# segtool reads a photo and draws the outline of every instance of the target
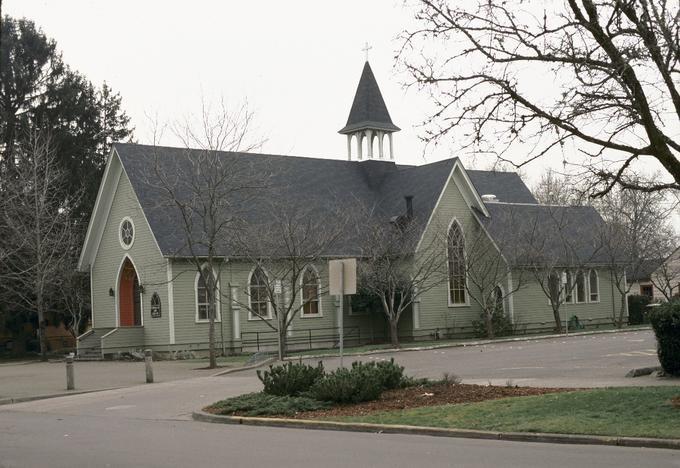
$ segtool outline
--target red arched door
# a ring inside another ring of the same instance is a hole
[[[141,326],[141,301],[138,276],[132,262],[126,257],[122,269],[119,284],[119,324],[122,327],[135,326]]]

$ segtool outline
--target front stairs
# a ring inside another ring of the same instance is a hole
[[[77,344],[77,350],[76,359],[82,361],[94,361],[103,359],[101,344],[101,337],[110,332],[114,328],[98,328],[89,330],[82,335],[78,337]]]

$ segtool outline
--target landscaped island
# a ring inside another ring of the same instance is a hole
[[[269,370],[257,373],[264,385],[263,392],[247,394],[217,402],[204,409],[209,413],[231,416],[253,417],[257,416],[429,427],[537,433],[587,434],[626,437],[680,438],[680,391],[677,386],[581,389],[523,387],[513,386],[510,381],[504,386],[462,384],[457,376],[445,375],[440,380],[414,379],[404,375],[403,368],[390,360],[370,363],[354,362],[351,367],[326,372],[320,362],[317,367],[293,363],[280,366],[270,366]]]

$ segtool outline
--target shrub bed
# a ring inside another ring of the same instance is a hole
[[[251,417],[277,415],[291,416],[301,412],[310,411],[314,411],[330,407],[329,403],[320,401],[306,397],[297,397],[270,395],[263,392],[242,395],[218,402],[205,409],[213,414],[228,415],[251,416]]]
[[[675,376],[680,376],[680,301],[668,302],[657,307],[648,313],[657,341],[657,352],[661,366],[666,373]]]
[[[320,361],[316,367],[298,363],[288,362],[287,364],[275,366],[269,366],[269,371],[262,372],[258,370],[257,375],[264,386],[264,392],[271,395],[284,396],[297,396],[302,394],[310,389],[314,383],[325,375],[323,364]]]

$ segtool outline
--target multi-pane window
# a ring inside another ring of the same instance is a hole
[[[262,269],[258,267],[253,272],[251,276],[249,287],[250,308],[253,316],[268,317],[268,281],[266,275]]]
[[[160,297],[158,293],[154,292],[151,298],[151,307],[150,314],[152,318],[160,318],[162,314],[161,311],[161,301]]]
[[[466,279],[465,256],[465,250],[464,239],[462,229],[458,222],[454,221],[449,229],[447,241],[449,288],[449,300],[451,304],[466,304]]]
[[[314,268],[308,267],[303,274],[302,283],[302,295],[303,305],[302,316],[318,315],[320,313],[319,304],[319,278]]]
[[[564,302],[567,303],[573,303],[573,298],[574,286],[572,273],[567,270],[564,274],[565,281],[564,282],[565,299]]]
[[[582,303],[586,302],[586,287],[585,276],[583,272],[579,271],[576,276],[575,290],[576,302],[578,303]]]
[[[590,270],[589,277],[589,288],[590,302],[599,302],[599,280],[597,272],[594,270]]]
[[[215,297],[216,293],[215,288],[215,277],[207,267],[198,277],[196,292],[197,296],[197,320],[209,320],[210,316],[215,314]]]

